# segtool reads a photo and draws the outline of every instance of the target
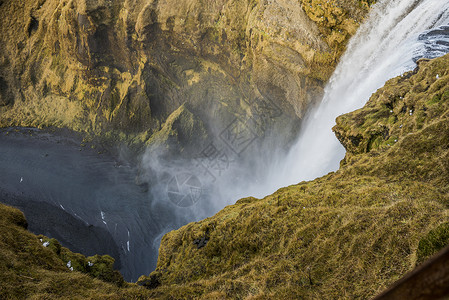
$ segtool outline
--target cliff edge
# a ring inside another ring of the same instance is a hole
[[[213,128],[230,123],[236,116],[242,119],[257,119],[255,130],[264,131],[269,125],[280,144],[285,143],[294,136],[279,135],[281,128],[296,128],[306,108],[319,98],[350,36],[354,34],[373,1],[306,0],[244,1],[221,0],[212,2],[197,0],[193,1],[63,0],[42,0],[12,1],[0,1],[0,14],[3,24],[0,29],[0,126],[45,127],[49,126],[64,127],[112,140],[117,139],[140,144],[150,143],[172,114],[183,105],[201,122],[209,135],[213,135]],[[260,111],[268,106],[283,114],[281,122],[271,115],[259,121]],[[207,135],[198,140],[193,136],[192,143],[207,139]]]
[[[179,297],[213,299],[234,298],[257,299],[276,298],[290,299],[371,298],[449,242],[448,203],[449,157],[449,55],[431,61],[421,60],[416,70],[390,80],[374,94],[364,108],[338,118],[334,131],[348,151],[340,169],[321,178],[284,188],[263,199],[247,198],[225,208],[214,216],[199,222],[189,224],[164,236],[161,244],[157,269],[148,277],[142,277],[139,282],[150,287],[154,297]]]

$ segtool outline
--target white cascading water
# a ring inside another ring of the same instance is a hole
[[[276,162],[271,173],[272,177],[268,179],[262,191],[259,185],[258,190],[253,192],[259,196],[274,192],[278,188],[291,184],[295,184],[303,180],[310,180],[338,169],[339,163],[345,154],[345,150],[335,137],[331,129],[335,124],[335,120],[339,115],[350,112],[362,107],[367,102],[371,95],[389,79],[416,68],[416,59],[424,57],[433,58],[449,52],[449,0],[392,0],[390,1],[381,1],[374,6],[368,19],[360,28],[349,44],[347,50],[325,90],[324,98],[318,107],[309,112],[302,127],[296,143],[290,150],[286,159],[281,159]]]
[[[235,166],[222,176],[211,182],[209,177],[196,170],[197,161],[165,161],[149,151],[143,160],[143,166],[150,166],[148,173],[149,178],[159,178],[151,188],[152,199],[150,211],[155,213],[151,216],[159,221],[161,226],[154,232],[157,236],[153,242],[153,249],[158,249],[162,236],[169,231],[188,223],[206,218],[239,199],[251,195],[259,198],[272,193],[279,188],[305,180],[310,180],[338,169],[340,160],[344,157],[345,151],[333,134],[332,130],[336,117],[361,107],[366,103],[372,93],[384,85],[387,80],[415,68],[417,57],[437,57],[449,52],[449,0],[380,0],[371,11],[369,18],[352,39],[345,54],[326,88],[324,97],[320,105],[315,109],[310,111],[304,121],[296,143],[286,156],[273,158],[271,162],[259,161],[256,171],[244,164]],[[203,189],[201,204],[184,207],[171,206],[167,195],[168,187],[182,196],[190,195],[188,191],[180,190],[177,177],[173,187],[162,179],[167,175],[184,174],[188,178],[197,178],[200,183],[184,185],[188,188]]]

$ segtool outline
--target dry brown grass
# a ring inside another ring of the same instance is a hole
[[[118,278],[111,275],[117,275],[112,269],[113,260],[108,256],[87,258],[79,254],[72,253],[55,241],[41,236],[37,237],[26,230],[26,222],[24,216],[19,210],[0,204],[0,299],[130,299],[149,299],[148,292],[138,286],[120,281],[121,276]],[[82,269],[83,261],[86,265],[88,260],[94,262],[94,266],[90,270]],[[70,272],[66,264],[70,259],[75,270]],[[51,242],[47,248],[42,245],[45,241]]]
[[[263,199],[248,198],[241,200],[210,218],[169,233],[163,238],[157,269],[152,275],[163,284],[153,291],[153,296],[192,299],[224,298],[247,299],[365,299],[375,295],[449,242],[447,231],[449,195],[449,168],[447,163],[449,154],[449,96],[447,98],[449,55],[421,65],[419,72],[391,80],[375,94],[363,109],[340,117],[335,129],[349,152],[340,170],[318,179],[284,188]],[[365,146],[377,127],[387,128],[389,132],[369,148]],[[206,235],[210,240],[204,248],[198,250],[193,241]],[[362,137],[359,147],[350,143],[350,135]],[[389,117],[380,113],[388,106]],[[412,106],[414,115],[408,114]],[[407,114],[402,111],[405,105]]]

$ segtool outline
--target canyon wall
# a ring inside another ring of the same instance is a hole
[[[169,119],[177,124],[172,135],[181,148],[188,147],[188,142],[207,140],[237,118],[259,135],[267,133],[283,144],[290,140],[307,107],[321,98],[323,89],[348,41],[367,12],[372,1],[308,0],[189,1],[155,0],[150,1],[106,0],[38,0],[16,1],[5,0],[0,2],[0,16],[2,23],[0,30],[0,126],[65,127],[98,136],[138,143],[151,143],[168,135],[158,134]],[[179,142],[180,136],[188,137]]]
[[[141,276],[139,283],[151,289],[153,297],[216,299],[234,298],[249,299],[355,299],[370,299],[449,243],[448,203],[449,155],[449,55],[432,60],[421,60],[417,69],[390,80],[374,94],[363,108],[338,117],[334,132],[347,150],[346,157],[339,170],[317,179],[283,188],[263,199],[245,198],[222,210],[214,216],[185,226],[164,236],[161,243],[157,269],[149,276]]]
[[[449,243],[448,205],[449,151],[449,55],[430,61],[420,61],[418,69],[393,79],[374,94],[364,108],[339,117],[334,130],[348,152],[340,170],[318,179],[284,188],[263,199],[249,198],[242,199],[210,218],[187,225],[166,235],[162,241],[157,270],[149,276],[142,276],[138,283],[147,289],[124,283],[111,269],[111,259],[105,256],[100,269],[88,269],[90,259],[61,247],[56,240],[34,235],[26,231],[27,222],[20,211],[0,204],[0,279],[0,295],[4,298],[69,298],[75,295],[86,298],[115,299],[131,298],[146,299],[286,299],[371,298]],[[69,260],[73,263],[74,272],[66,266]]]

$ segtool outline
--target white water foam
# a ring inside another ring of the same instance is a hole
[[[253,188],[254,194],[260,196],[272,193],[278,188],[305,180],[311,180],[338,169],[340,160],[344,158],[345,150],[335,137],[331,129],[335,124],[335,120],[339,115],[350,112],[362,107],[367,102],[371,95],[389,79],[414,69],[418,58],[425,57],[433,58],[449,52],[447,30],[449,22],[449,1],[433,0],[412,1],[408,0],[398,0],[396,1],[381,1],[373,7],[369,17],[349,43],[348,47],[326,88],[324,97],[320,105],[308,113],[296,142],[289,152],[286,158],[277,160],[264,187]]]
[[[295,143],[286,156],[272,157],[270,162],[259,159],[260,164],[252,170],[247,164],[238,165],[211,183],[208,176],[196,172],[197,161],[169,160],[159,159],[159,154],[148,150],[141,163],[145,167],[150,185],[152,218],[160,223],[160,227],[153,231],[153,249],[157,249],[164,234],[187,223],[208,217],[224,207],[245,196],[263,197],[274,192],[279,188],[305,180],[310,180],[338,169],[340,160],[344,157],[345,151],[332,132],[336,117],[361,107],[368,101],[369,97],[389,79],[416,68],[416,59],[420,57],[435,57],[446,53],[445,44],[448,40],[444,26],[449,25],[449,0],[380,0],[371,11],[369,17],[349,43],[347,50],[326,88],[324,97],[320,105],[308,113]],[[199,187],[205,194],[197,204],[190,206],[176,206],[170,195],[179,195],[186,199],[186,195],[193,196]],[[191,179],[193,175],[201,182],[185,185],[178,182],[179,176]],[[247,179],[244,174],[257,173]],[[134,237],[140,234],[131,231]],[[142,236],[147,233],[143,229]]]

